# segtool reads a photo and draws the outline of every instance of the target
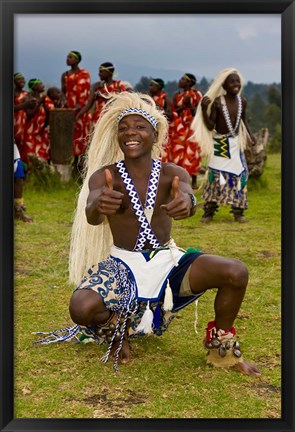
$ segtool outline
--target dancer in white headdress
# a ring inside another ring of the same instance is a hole
[[[248,208],[247,187],[248,172],[244,152],[248,139],[255,145],[255,139],[249,127],[246,116],[246,99],[241,94],[244,82],[242,75],[235,68],[228,68],[219,72],[199,105],[192,127],[195,131],[194,136],[200,144],[203,157],[208,157],[208,168],[206,174],[206,184],[203,191],[204,207],[204,214],[201,222],[210,222],[219,205],[225,204],[230,206],[236,222],[246,222],[243,213]]]
[[[157,109],[153,100],[148,95],[141,95],[124,92],[123,97],[110,99],[103,109],[103,115],[95,128],[90,146],[86,157],[85,166],[84,181],[79,196],[72,229],[69,267],[70,281],[76,284],[80,282],[83,274],[93,263],[98,262],[104,259],[108,256],[113,240],[109,225],[107,219],[103,223],[97,226],[90,225],[87,221],[85,209],[89,192],[89,188],[88,183],[91,176],[95,171],[105,166],[113,164],[124,157],[118,141],[118,116],[124,109],[128,108],[145,109],[148,114],[153,115],[157,122],[157,140],[154,144],[152,150],[152,157],[158,159],[161,157],[162,147],[167,138],[167,120]]]
[[[61,332],[55,331],[46,337],[42,343],[50,343],[54,340],[68,340],[79,332],[85,337],[90,336],[100,343],[108,342],[109,346],[103,360],[107,361],[111,354],[115,357],[115,370],[119,360],[124,364],[130,360],[129,338],[152,333],[159,336],[167,329],[176,312],[197,299],[208,289],[217,288],[215,303],[215,319],[208,324],[206,335],[206,348],[212,353],[207,356],[207,363],[222,367],[234,367],[245,374],[257,376],[259,372],[256,366],[244,361],[236,341],[233,324],[244,296],[248,279],[247,270],[241,261],[204,254],[192,248],[186,251],[176,246],[171,237],[172,219],[179,220],[192,216],[196,210],[196,201],[190,183],[190,177],[186,170],[172,163],[161,163],[161,147],[167,136],[168,125],[164,113],[158,110],[151,96],[123,91],[108,102],[96,126],[87,157],[85,179],[79,197],[73,226],[70,259],[70,279],[79,285],[70,299],[70,315],[76,326]]]

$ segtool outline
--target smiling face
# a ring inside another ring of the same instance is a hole
[[[239,75],[235,73],[231,74],[226,78],[226,79],[223,85],[223,87],[226,91],[228,93],[234,95],[238,94],[241,88],[241,81]]]
[[[140,115],[134,114],[124,116],[118,126],[118,139],[120,147],[126,157],[130,157],[130,158],[143,156],[151,153],[152,148],[157,139],[157,133],[153,126],[146,119]]]

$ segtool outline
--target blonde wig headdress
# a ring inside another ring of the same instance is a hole
[[[213,132],[208,129],[204,122],[202,111],[201,102],[198,106],[196,114],[192,123],[192,128],[194,132],[193,138],[198,142],[202,152],[202,156],[206,157],[206,156],[210,157],[213,152]],[[211,102],[207,108],[208,116],[210,116],[213,102],[218,97],[226,94],[226,90],[222,87],[228,76],[232,74],[236,74],[239,76],[241,83],[241,88],[239,94],[241,94],[244,84],[244,78],[236,68],[227,68],[222,70],[221,70],[211,84],[208,90],[204,96],[208,96],[210,98]],[[244,123],[241,119],[239,129],[239,140],[242,151],[245,149],[249,135]]]
[[[69,279],[71,283],[78,284],[87,269],[108,257],[113,240],[107,219],[99,225],[95,226],[88,224],[85,213],[86,202],[88,197],[89,191],[88,184],[90,176],[97,170],[103,167],[114,163],[119,160],[124,159],[124,155],[119,146],[118,137],[118,129],[119,117],[126,109],[137,110],[137,113],[141,111],[154,118],[157,124],[157,140],[154,145],[152,151],[152,158],[157,159],[161,158],[162,147],[165,143],[167,139],[168,125],[167,120],[162,111],[158,109],[154,101],[149,95],[138,93],[131,93],[126,91],[113,95],[107,102],[104,107],[100,117],[96,124],[85,160],[84,179],[78,198],[71,234],[71,239],[69,259]]]

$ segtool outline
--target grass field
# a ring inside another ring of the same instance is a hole
[[[162,337],[149,336],[132,341],[132,363],[119,366],[118,374],[114,374],[112,362],[105,364],[100,361],[107,348],[94,343],[80,344],[72,342],[46,346],[32,345],[36,338],[34,331],[47,331],[72,325],[68,312],[68,304],[73,288],[67,281],[67,264],[71,223],[78,186],[74,183],[43,189],[31,188],[28,180],[24,194],[28,214],[35,220],[31,225],[16,221],[15,229],[15,418],[218,418],[281,419],[281,183],[280,154],[270,154],[267,160],[264,175],[258,180],[249,180],[249,209],[246,213],[249,222],[242,224],[234,223],[228,207],[221,208],[211,224],[203,225],[200,221],[201,209],[191,218],[173,224],[173,237],[180,247],[197,246],[204,252],[238,258],[246,264],[250,274],[248,290],[235,324],[245,359],[257,364],[262,373],[260,378],[249,377],[232,370],[214,369],[205,365],[205,352],[202,342],[207,322],[213,318],[214,291],[206,293],[199,302],[197,335],[194,330],[195,310],[194,304],[179,312],[169,329]],[[200,190],[197,195],[201,204]]]

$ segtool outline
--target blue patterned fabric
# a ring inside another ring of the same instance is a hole
[[[146,301],[137,301],[136,296],[136,283],[132,275],[122,261],[110,258],[95,265],[90,268],[80,284],[76,289],[89,289],[98,293],[102,298],[107,309],[118,312],[118,316],[114,336],[119,330],[123,336],[126,328],[128,317],[130,321],[129,337],[139,337],[145,334],[135,331],[138,326],[146,309]],[[173,295],[174,308],[171,312],[163,310],[164,292],[160,301],[150,302],[150,308],[154,314],[153,331],[155,335],[160,336],[165,332],[174,318],[176,312],[200,297],[204,293],[183,297],[179,297],[179,292],[182,281],[185,274],[191,264],[201,253],[188,251],[180,260],[177,266],[174,266],[168,276]],[[48,344],[56,342],[68,341],[82,334],[85,339],[93,338],[98,344],[106,343],[105,338],[97,336],[95,332],[96,326],[84,326],[74,325],[73,327],[56,330],[49,332],[36,332],[35,335],[43,335],[43,338],[33,343],[38,344]],[[118,366],[119,354],[122,347],[123,337],[122,337],[118,347],[115,352],[114,370],[116,371]],[[103,361],[107,362],[114,342],[114,337],[109,345]]]
[[[148,114],[145,110],[136,108],[128,108],[123,111],[120,114],[117,119],[118,123],[119,122],[123,119],[122,118],[128,115],[135,114],[140,115],[146,119],[148,121],[149,121],[154,128],[157,129],[158,121],[152,115]]]

